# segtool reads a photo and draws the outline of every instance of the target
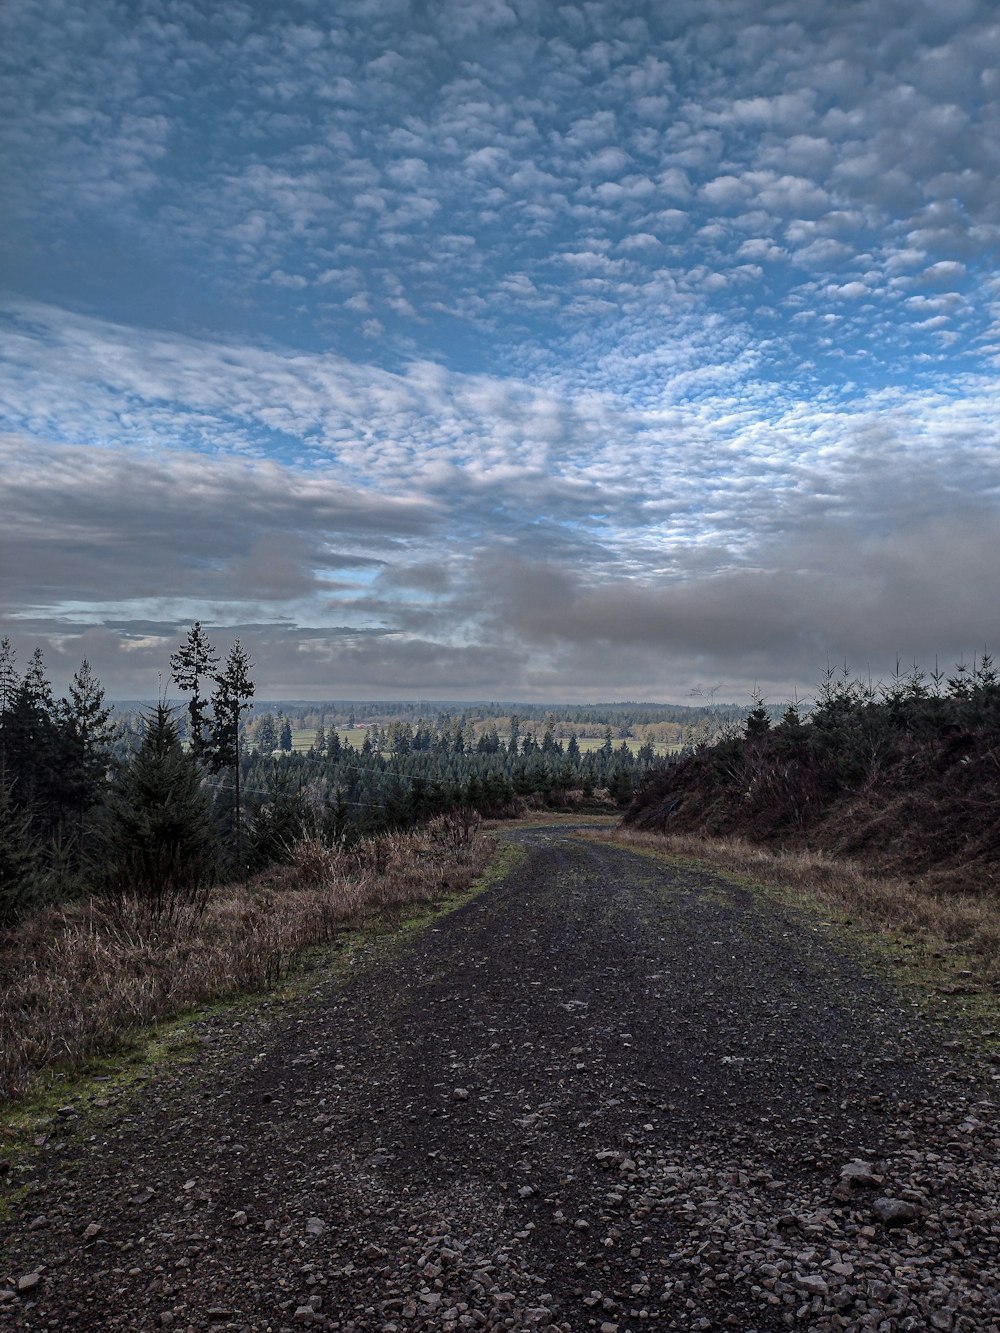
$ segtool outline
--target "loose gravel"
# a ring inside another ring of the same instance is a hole
[[[560,832],[520,832],[527,857],[506,880],[343,980],[322,979],[304,1002],[205,1019],[197,1063],[86,1108],[68,1107],[39,1135],[39,1162],[27,1194],[4,1225],[0,1253],[0,1327],[39,1330],[294,1330],[302,1326],[356,1333],[470,1329],[626,1333],[641,1329],[1000,1330],[1000,1175],[995,1068],[980,1065],[889,991],[819,922],[708,874],[671,868]]]

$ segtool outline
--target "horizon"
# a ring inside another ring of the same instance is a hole
[[[686,702],[675,700],[622,700],[600,699],[573,702],[555,699],[521,699],[503,700],[482,698],[474,699],[449,698],[435,699],[366,699],[259,697],[255,695],[251,703],[254,712],[259,706],[280,704],[298,707],[352,707],[358,704],[372,709],[381,704],[390,706],[407,705],[417,708],[424,705],[430,708],[444,708],[455,707],[470,708],[478,706],[490,708],[521,707],[558,709],[689,708],[696,710],[715,708],[743,707],[738,701],[725,699],[702,703]],[[119,707],[128,705],[156,706],[157,700],[152,697],[125,698],[108,696],[107,702]],[[185,700],[180,699],[175,706],[166,698],[167,707],[186,707]]]

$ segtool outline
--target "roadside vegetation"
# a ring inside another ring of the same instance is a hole
[[[494,849],[474,816],[452,815],[435,818],[419,831],[384,834],[346,849],[332,847],[310,837],[292,847],[287,865],[274,866],[244,883],[230,881],[205,895],[193,881],[156,894],[123,893],[55,906],[32,915],[0,940],[0,1104],[24,1093],[41,1073],[77,1070],[89,1060],[113,1051],[140,1029],[228,995],[269,990],[287,978],[310,949],[331,944],[342,933],[466,890],[483,870]]]
[[[426,721],[414,705],[304,705],[294,720],[316,722],[308,747],[295,749],[291,715],[266,711],[253,718],[252,662],[237,639],[223,664],[197,622],[170,660],[171,680],[186,704],[174,710],[164,701],[122,712],[109,704],[88,662],[83,663],[65,698],[56,700],[38,649],[21,673],[8,639],[0,645],[0,931],[45,908],[97,897],[162,898],[161,914],[175,895],[209,895],[215,886],[291,863],[303,839],[339,850],[461,810],[501,819],[532,809],[578,807],[613,809],[626,806],[642,776],[663,759],[652,739],[638,740],[634,727],[659,725],[655,706],[601,706],[595,710],[569,709],[573,721],[528,705],[523,717],[505,705],[459,711],[444,707]],[[604,718],[601,738],[576,734],[595,729]]]
[[[122,750],[113,712],[87,660],[83,662],[65,698],[56,700],[37,648],[21,676],[8,638],[0,642],[0,931],[47,905],[93,896],[200,894],[241,860],[244,824],[240,799],[241,721],[253,695],[249,660],[237,639],[221,669],[198,624],[170,663],[178,686],[189,693],[186,746],[181,743],[181,722],[162,701],[144,715],[133,746]]]
[[[565,718],[543,709],[442,710],[427,720],[410,705],[329,705],[316,721],[308,749],[293,749],[291,716],[266,712],[251,721],[252,663],[237,640],[223,664],[196,623],[169,663],[185,709],[159,704],[118,719],[85,661],[63,700],[55,700],[37,650],[21,675],[7,640],[0,646],[0,1100],[19,1095],[40,1071],[78,1067],[142,1027],[224,995],[273,987],[314,946],[327,944],[341,931],[411,904],[433,901],[470,884],[488,858],[479,820],[555,811],[626,812],[616,841],[710,863],[751,880],[784,884],[873,929],[908,933],[975,957],[977,976],[1000,985],[1000,676],[988,656],[951,674],[899,673],[884,685],[829,672],[809,713],[791,705],[780,717],[758,697],[737,723],[713,706],[699,711],[667,755],[635,728],[668,725],[647,705],[596,706]],[[603,723],[603,738],[578,735]]]

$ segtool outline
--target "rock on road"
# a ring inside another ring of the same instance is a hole
[[[632,1333],[639,1329],[1000,1330],[998,1129],[986,1074],[885,988],[818,920],[700,870],[680,869],[554,829],[511,833],[526,855],[505,880],[343,976],[320,981],[306,999],[203,1020],[203,1056],[120,1096],[111,1108],[53,1128],[27,1195],[4,1223],[0,1267],[0,1328],[55,1330],[292,1330],[305,1326],[359,1333],[555,1328],[567,1333]]]

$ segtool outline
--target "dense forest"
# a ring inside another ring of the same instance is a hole
[[[270,729],[258,727],[256,742],[244,757],[242,768],[256,837],[262,839],[268,829],[268,854],[289,835],[287,830],[305,824],[335,839],[365,836],[387,826],[400,827],[461,806],[493,817],[516,813],[528,798],[542,804],[563,804],[571,791],[590,799],[600,792],[622,807],[628,803],[641,776],[658,762],[651,743],[633,750],[624,739],[616,744],[609,727],[600,748],[584,752],[573,735],[563,743],[548,726],[540,735],[515,721],[505,737],[495,728],[468,740],[460,722],[411,724],[406,722],[368,730],[359,748],[342,740],[337,730],[320,727],[308,752],[274,751]]]
[[[56,699],[39,649],[20,672],[9,639],[0,644],[0,926],[11,924],[38,905],[91,894],[198,895],[222,878],[245,875],[287,858],[298,839],[311,836],[342,846],[455,809],[493,816],[512,815],[525,807],[591,799],[624,808],[647,772],[661,762],[651,740],[630,744],[623,734],[656,707],[609,706],[582,710],[581,726],[604,720],[600,743],[583,750],[572,726],[563,737],[552,711],[530,706],[492,705],[495,713],[437,706],[435,719],[425,721],[411,705],[365,704],[302,705],[295,721],[314,720],[317,726],[306,751],[291,748],[292,712],[266,712],[251,722],[252,663],[237,640],[223,664],[197,623],[170,661],[172,681],[187,703],[177,710],[164,703],[122,711],[111,707],[88,662],[83,662],[64,699]],[[342,737],[338,724],[366,722],[358,745]],[[706,732],[711,722],[700,714],[687,724],[691,739]]]
[[[777,722],[759,697],[743,723],[647,778],[625,815],[627,825],[651,831],[737,836],[774,848],[811,848],[857,859],[886,874],[928,874],[945,886],[995,894],[1000,888],[1000,675],[989,654],[952,672],[898,671],[886,683],[855,677],[847,670],[826,673],[807,717],[790,705]]]

